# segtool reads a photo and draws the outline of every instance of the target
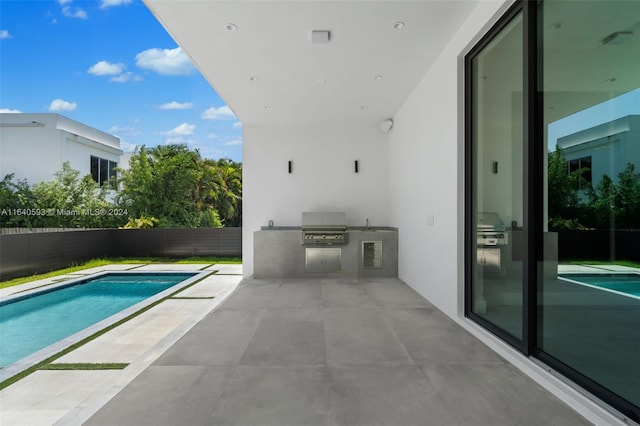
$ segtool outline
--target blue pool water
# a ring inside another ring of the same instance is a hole
[[[16,299],[0,302],[0,367],[4,367],[18,360],[69,336],[194,276],[194,273],[137,274],[111,273],[51,290],[45,290]]]
[[[593,286],[615,291],[628,294],[633,296],[640,297],[640,274],[632,273],[619,273],[613,274],[604,273],[600,274],[561,274],[561,277]]]

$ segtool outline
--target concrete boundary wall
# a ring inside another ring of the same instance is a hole
[[[66,267],[76,262],[80,262],[99,257],[172,257],[176,258],[196,256],[242,256],[242,228],[199,228],[195,229],[116,229],[0,235],[0,281],[45,272]]]

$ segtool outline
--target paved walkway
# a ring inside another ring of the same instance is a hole
[[[244,279],[220,307],[210,313],[85,422],[89,425],[172,425],[296,425],[391,425],[496,425],[587,425],[587,421],[500,357],[397,279],[371,279],[354,282],[331,280],[266,280]],[[74,418],[69,415],[61,424],[73,424]]]
[[[215,273],[122,325],[56,360],[55,364],[86,363],[123,363],[130,365],[123,370],[38,370],[25,378],[0,391],[0,425],[5,426],[21,425],[30,426],[60,424],[80,424],[96,411],[170,347],[192,327],[226,298],[242,279],[242,265],[194,265],[154,264],[150,265],[109,265],[27,284],[3,289],[2,295],[9,294],[102,271],[141,270],[167,271],[184,270],[195,271],[204,268]]]

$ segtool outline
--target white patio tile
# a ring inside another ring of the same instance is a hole
[[[208,270],[218,270],[217,274],[224,275],[243,275],[243,269],[242,264],[215,264],[205,269]]]
[[[89,397],[96,393],[101,393],[110,388],[122,371],[118,370],[102,370],[98,371],[38,371],[0,391],[0,401],[2,401],[2,413],[0,419],[1,425],[51,425],[67,414],[71,410],[80,405]]]
[[[148,264],[135,269],[135,271],[168,271],[172,272],[181,271],[199,271],[207,265],[205,264]]]
[[[182,291],[175,296],[178,297],[217,297],[230,291],[237,286],[242,279],[242,276],[234,275],[219,275],[215,274],[208,277],[194,285]]]

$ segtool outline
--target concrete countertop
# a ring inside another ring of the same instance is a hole
[[[346,231],[359,231],[363,232],[382,231],[397,231],[397,228],[384,226],[374,226],[367,228],[363,226],[348,226]],[[299,226],[262,226],[260,230],[263,231],[301,231],[303,227]]]

